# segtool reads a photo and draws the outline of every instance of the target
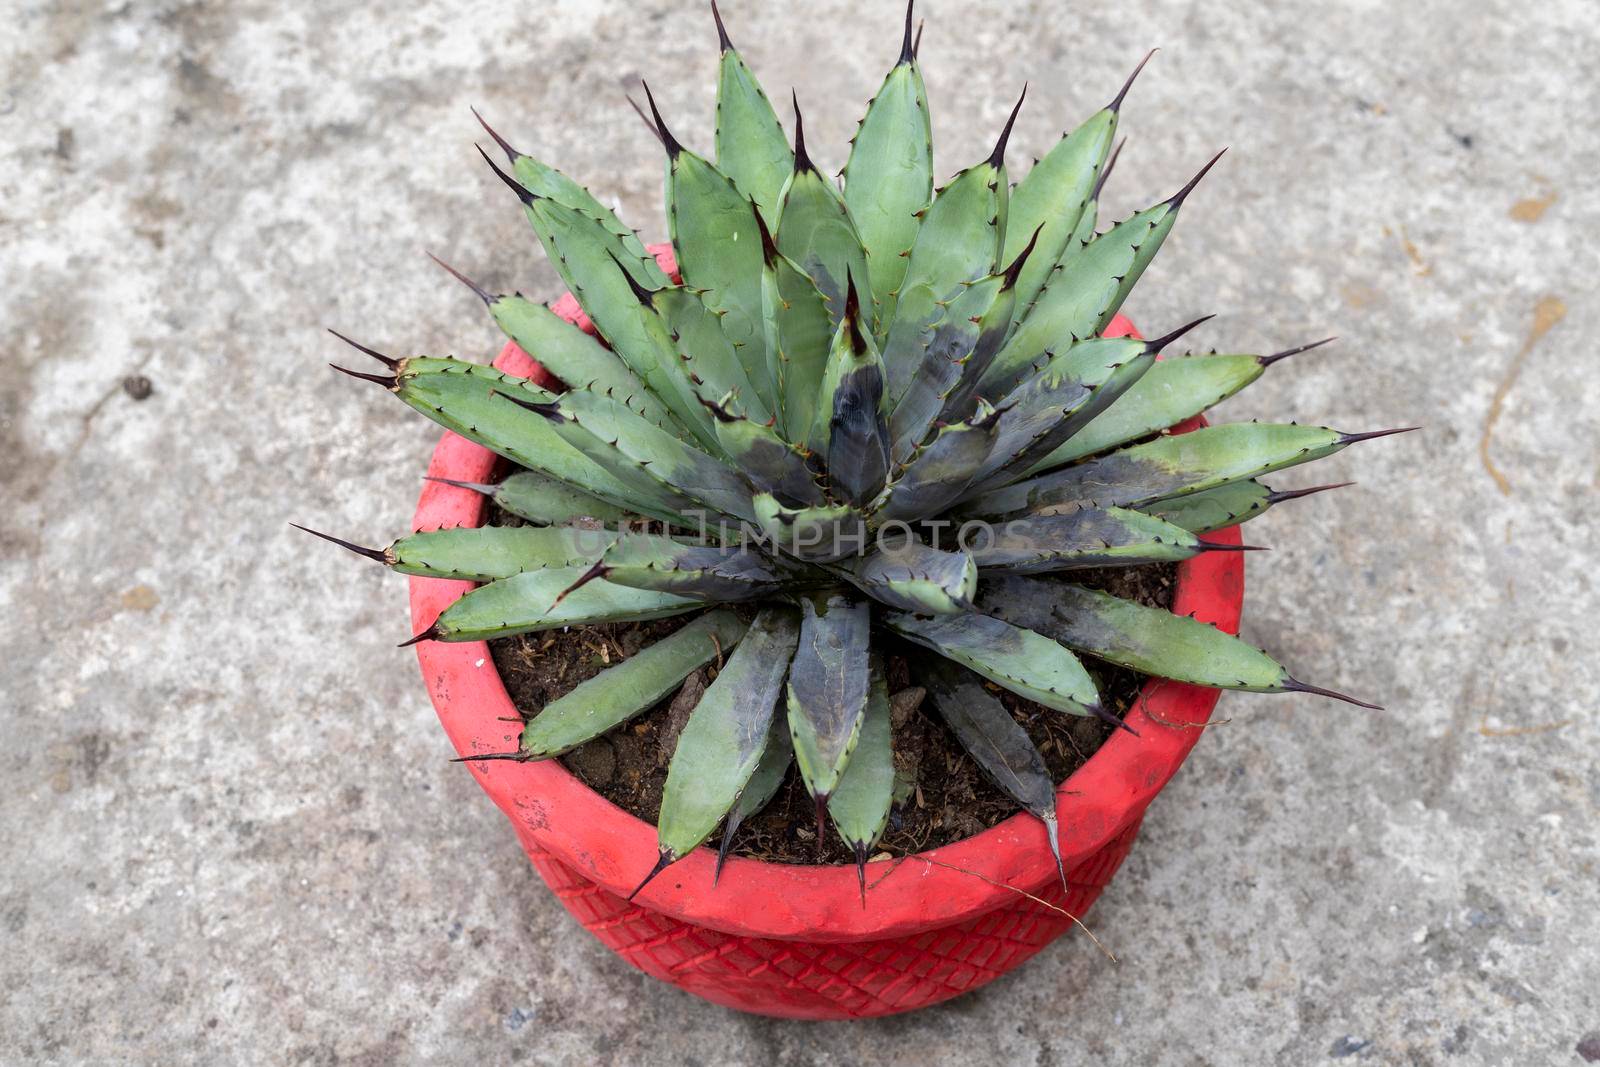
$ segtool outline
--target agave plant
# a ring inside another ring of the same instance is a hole
[[[1073,570],[1174,562],[1226,548],[1201,536],[1310,491],[1276,492],[1257,479],[1379,435],[1289,424],[1219,425],[1172,437],[1162,431],[1234,394],[1291,353],[1156,356],[1189,326],[1156,341],[1103,335],[1213,160],[1176,193],[1098,233],[1097,204],[1128,88],[1054,145],[1013,188],[1005,161],[1014,108],[991,153],[934,189],[929,111],[908,6],[901,52],[865,112],[838,184],[809,157],[797,103],[792,147],[766,95],[716,17],[721,48],[714,163],[679,142],[650,98],[650,127],[666,150],[666,211],[681,279],[667,276],[631,229],[578,183],[490,132],[510,169],[483,157],[518,198],[549,258],[593,325],[592,335],[521,295],[492,294],[465,278],[506,334],[567,386],[560,393],[472,362],[422,356],[394,359],[361,345],[388,373],[363,374],[439,424],[500,454],[521,469],[497,485],[469,485],[533,525],[416,532],[379,551],[340,542],[402,573],[481,582],[409,641],[476,641],[553,628],[696,615],[668,637],[585,682],[529,719],[515,751],[473,757],[534,761],[558,756],[652,708],[713,659],[720,668],[681,732],[664,786],[657,858],[641,886],[725,825],[722,853],[738,824],[769,801],[793,762],[815,802],[819,834],[829,817],[861,866],[884,830],[896,789],[881,634],[931,649],[911,666],[939,715],[995,783],[1047,826],[1059,869],[1054,788],[1040,753],[990,689],[1000,687],[1062,714],[1110,718],[1080,655],[1185,683],[1254,692],[1338,694],[1304,684],[1261,651],[1204,623],[1072,584]]]

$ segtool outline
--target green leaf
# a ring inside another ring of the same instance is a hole
[[[844,197],[867,253],[873,297],[883,330],[894,320],[898,296],[919,226],[919,216],[933,199],[932,143],[930,114],[922,75],[911,49],[911,13],[908,5],[906,35],[900,58],[885,78],[859,125],[844,172]]]
[[[947,660],[932,659],[919,662],[918,674],[938,712],[980,768],[999,789],[1044,823],[1064,888],[1065,878],[1059,847],[1054,785],[1043,758],[1024,730],[997,699],[990,695],[970,674]]]
[[[614,450],[634,461],[666,490],[702,503],[716,512],[749,522],[755,519],[749,486],[736,473],[711,456],[648,423],[618,401],[588,393],[571,392],[562,396],[557,412],[546,416],[570,420],[600,440],[611,442]]]
[[[464,527],[416,533],[395,541],[386,551],[394,569],[403,574],[487,582],[549,567],[565,567],[594,564],[616,539],[616,534],[601,530],[572,527]]]
[[[548,371],[570,386],[622,397],[643,416],[662,428],[681,434],[682,429],[664,404],[645,388],[641,381],[616,354],[593,337],[555,314],[547,307],[519,295],[494,297],[489,306],[492,316],[507,336]]]
[[[442,612],[432,626],[416,638],[451,642],[484,640],[575,625],[654,620],[703,608],[702,601],[670,594],[628,588],[603,581],[590,581],[575,590],[571,587],[590,570],[586,567],[565,567],[526,572],[487,584],[471,591]]]
[[[946,308],[939,323],[934,327],[919,365],[894,407],[890,422],[895,462],[903,462],[923,443],[936,418],[963,418],[971,412],[963,410],[972,393],[962,385],[970,380],[974,388],[983,368],[1000,347],[1010,329],[1015,303],[1015,289],[1005,284],[1016,277],[1013,271],[987,277],[970,286]]]
[[[1206,533],[1245,522],[1259,516],[1278,503],[1345,486],[1352,483],[1317,486],[1298,490],[1274,491],[1259,482],[1252,480],[1232,483],[1207,491],[1172,498],[1143,506],[1146,512],[1198,534]]]
[[[890,400],[897,403],[917,372],[943,310],[971,284],[995,272],[1001,249],[1003,202],[1007,195],[1004,168],[990,159],[959,173],[938,195],[925,213],[913,246],[883,350]]]
[[[865,326],[853,287],[847,297],[846,315],[835,336],[814,422],[813,440],[825,440],[825,455],[833,495],[857,506],[867,503],[883,488],[889,472],[889,448],[884,387],[884,369],[877,348]]]
[[[1092,656],[1141,672],[1203,686],[1265,692],[1282,692],[1290,679],[1286,670],[1263,652],[1205,622],[1067,583],[1017,577],[999,577],[986,582],[980,598],[984,610],[1037,630]]]
[[[659,703],[696,670],[720,656],[727,655],[745,634],[746,624],[730,611],[718,610],[700,616],[672,634],[585,681],[565,695],[546,705],[526,726],[521,736],[520,752],[536,759],[561,755],[605,733]]]
[[[776,225],[777,205],[782,188],[793,167],[793,155],[773,108],[760,83],[723,32],[719,14],[717,21],[722,44],[717,92],[715,143],[718,169],[731,180],[742,194],[754,201],[769,225]]]
[[[1100,333],[1114,316],[1123,298],[1154,256],[1175,221],[1176,212],[1168,201],[1136,214],[1085,244],[1071,242],[1046,284],[990,368],[983,382],[984,394],[991,397],[1007,391],[1045,356]]]
[[[620,221],[614,213],[578,183],[555,168],[515,149],[478,116],[480,122],[506,155],[513,167],[514,183],[526,206],[531,199],[543,198],[582,214],[595,221],[610,237],[608,243],[640,284],[649,287],[665,284],[666,280],[652,254],[648,252],[631,229]]]
[[[915,541],[909,541],[903,545],[883,548],[856,561],[847,573],[854,585],[879,602],[899,610],[925,614],[946,615],[971,611],[980,568],[966,552],[943,551]]]
[[[488,495],[502,510],[525,520],[543,525],[562,525],[578,519],[593,519],[603,523],[615,524],[630,518],[633,513],[569,486],[558,480],[534,471],[518,471],[494,485],[456,481],[451,479],[433,479]]]
[[[1018,695],[1048,707],[1078,715],[1105,715],[1094,682],[1074,655],[1051,638],[986,614],[975,613],[924,618],[908,614],[888,614],[883,621],[903,636],[957,662]]]
[[[822,805],[835,788],[856,743],[868,697],[871,610],[866,602],[837,595],[801,599],[802,617],[798,646],[788,678],[788,720],[798,765],[810,795],[819,800],[819,821]]]
[[[1039,226],[1037,251],[1023,270],[1018,285],[1018,303],[1021,308],[1029,308],[1068,245],[1094,191],[1115,137],[1118,113],[1108,107],[1094,114],[1074,131],[1063,136],[1012,190],[1005,248],[1002,259],[1008,261],[1017,256]]]
[[[1094,338],[1069,347],[1027,378],[995,405],[1002,410],[995,445],[974,484],[1002,483],[1018,478],[1038,458],[1048,454],[1087,425],[1143,377],[1157,360],[1146,342],[1139,340]]]
[[[700,294],[683,287],[669,287],[653,293],[652,304],[667,326],[680,356],[684,372],[700,401],[722,397],[732,392],[740,398],[744,410],[763,423],[772,418],[776,410],[754,385],[739,354],[722,329],[723,316],[707,307]]]
[[[649,302],[654,289],[632,278],[599,227],[586,216],[547,200],[538,200],[528,212],[551,261],[600,334],[634,374],[703,444],[715,443],[707,414],[700,408],[665,324]]]
[[[524,380],[478,365],[453,360],[405,359],[392,388],[395,396],[439,425],[498,454],[582,492],[590,493],[631,512],[648,513],[650,498],[642,499],[634,486],[619,479],[562,438],[554,429],[495,396],[499,393],[520,397],[532,402],[549,402],[552,395]],[[654,517],[667,517],[658,511]]]
[[[854,853],[864,903],[865,899],[864,866],[870,851],[877,843],[886,827],[893,797],[895,770],[892,749],[892,729],[886,681],[881,661],[874,655],[871,662],[868,696],[856,744],[843,773],[828,800],[828,812],[841,837]]]
[[[781,412],[779,424],[787,438],[798,443],[806,440],[813,422],[834,332],[824,295],[798,265],[780,254],[767,231],[763,227],[764,255],[762,289],[769,362],[769,377],[778,384]]]
[[[705,840],[739,799],[763,754],[773,715],[797,637],[796,621],[792,610],[775,608],[762,611],[688,718],[669,765],[658,823],[658,838],[662,859],[669,862],[686,855]]]
[[[868,266],[861,238],[841,196],[833,183],[818,171],[805,152],[802,123],[797,104],[795,168],[783,191],[776,237],[778,250],[801,268],[811,278],[828,303],[831,324],[837,327],[845,312],[846,293],[853,281],[870,296]],[[870,331],[874,313],[869,309],[863,320]]]
[[[763,261],[762,224],[756,207],[719,169],[679,144],[661,127],[669,152],[667,188],[667,212],[670,235],[685,284],[703,292],[706,305],[723,315],[722,330],[738,351],[751,381],[772,407],[776,407],[776,383],[772,380],[763,312],[762,275]]]
[[[1005,515],[1063,505],[1139,507],[1160,500],[1214,488],[1329,456],[1356,442],[1403,431],[1348,434],[1327,428],[1290,424],[1243,423],[1213,426],[1132,446],[1077,465],[983,494],[963,507],[964,512],[981,515]]]
[[[1259,378],[1264,368],[1261,357],[1249,355],[1195,355],[1161,359],[1130,389],[1081,430],[1032,466],[1029,473],[1047,470],[1172,427],[1235,394]]]

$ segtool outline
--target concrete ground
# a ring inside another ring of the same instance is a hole
[[[1378,714],[1308,698],[1224,696],[1215,727],[1150,815],[1141,845],[1090,920],[1121,964],[1072,939],[980,993],[910,1017],[857,1025],[804,1025],[730,1015],[640,976],[580,930],[535,879],[503,821],[449,754],[407,650],[404,582],[288,530],[292,518],[379,543],[406,526],[435,429],[323,366],[346,353],[321,330],[330,325],[391,350],[490,356],[496,332],[469,296],[422,258],[428,248],[492,284],[552,297],[556,283],[511,200],[473,153],[475,104],[515,141],[585,179],[648,236],[661,236],[659,149],[628,111],[623,90],[647,75],[684,140],[708,147],[715,36],[700,5],[567,0],[531,5],[0,0],[0,488],[0,694],[0,1062],[741,1063],[1578,1064],[1600,1060],[1600,740],[1592,617],[1600,475],[1599,255],[1600,34],[1585,0],[1347,0],[1282,4],[928,2],[924,50],[944,175],[985,153],[1022,81],[1033,84],[1012,152],[1018,162],[1107,99],[1148,46],[1163,46],[1124,111],[1130,144],[1107,196],[1111,217],[1172,192],[1216,147],[1231,145],[1128,308],[1153,330],[1214,310],[1197,343],[1263,351],[1338,333],[1342,343],[1273,370],[1223,415],[1312,420],[1355,431],[1423,422],[1425,433],[1355,448],[1289,485],[1354,478],[1360,487],[1280,509],[1252,532],[1278,551],[1251,559],[1245,633],[1313,679],[1382,699]],[[776,95],[798,86],[814,155],[833,166],[896,47],[896,5],[727,3],[730,30]]]

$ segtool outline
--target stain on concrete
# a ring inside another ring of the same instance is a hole
[[[1554,296],[1547,296],[1540,299],[1534,307],[1532,324],[1528,335],[1493,394],[1479,441],[1479,455],[1483,467],[1495,482],[1502,495],[1510,496],[1513,485],[1491,460],[1490,447],[1494,430],[1502,414],[1506,398],[1517,381],[1535,347],[1545,335],[1566,317],[1568,308],[1562,299]]]

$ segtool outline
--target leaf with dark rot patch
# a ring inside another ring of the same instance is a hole
[[[778,592],[780,578],[770,559],[753,550],[737,546],[720,547],[681,544],[658,534],[631,532],[622,535],[598,560],[597,574],[612,583],[633,588],[655,590],[717,602],[738,602]]]
[[[754,499],[757,521],[766,537],[776,548],[797,558],[813,562],[829,562],[862,553],[871,540],[863,512],[847,505],[837,505],[797,508],[786,507],[770,494],[760,492]]]
[[[774,713],[769,730],[767,743],[760,760],[736,803],[728,815],[719,844],[718,856],[714,874],[714,884],[718,880],[732,842],[745,819],[763,810],[779,789],[793,759],[793,750],[785,717]]]
[[[605,733],[663,700],[690,674],[718,657],[728,656],[744,634],[747,625],[730,611],[716,610],[695,619],[677,631],[589,679],[545,707],[527,723],[520,740],[520,753],[533,760],[560,755]]]
[[[880,838],[887,823],[893,796],[895,769],[891,745],[892,731],[886,682],[881,661],[874,655],[871,662],[868,695],[857,742],[844,771],[828,800],[828,812],[841,837],[851,849],[855,859],[863,906],[866,892],[864,869],[870,851]]]
[[[1236,545],[1208,545],[1190,531],[1159,518],[1126,509],[1080,508],[1056,514],[1027,515],[987,528],[987,535],[973,539],[968,551],[986,574],[992,568],[1028,573],[1180,561],[1210,549],[1238,550]]]
[[[669,765],[658,822],[659,861],[653,875],[703,842],[735,805],[761,759],[799,629],[792,609],[768,608],[759,613],[717,677],[706,690],[682,730]]]
[[[1202,686],[1267,693],[1304,692],[1328,696],[1377,710],[1376,706],[1297,681],[1271,657],[1243,641],[1203,622],[1070,584],[1011,576],[1000,576],[985,582],[979,596],[979,608],[1043,633],[1086,654],[1148,674]]]
[[[831,795],[855,745],[868,696],[871,611],[867,602],[840,595],[803,598],[799,643],[790,672],[787,698],[788,720],[798,765],[809,793],[817,800],[819,821],[827,799]]]
[[[884,368],[876,347],[865,327],[854,286],[850,287],[845,314],[834,339],[815,418],[812,440],[822,442],[833,497],[858,507],[869,502],[883,488],[889,472],[889,446],[884,389]]]
[[[1095,684],[1076,657],[1055,640],[988,614],[971,613],[922,618],[906,613],[888,614],[883,621],[896,632],[955,661],[1024,698],[1061,711],[1081,715],[1105,716]]]
[[[993,447],[998,431],[999,412],[980,399],[980,408],[969,420],[942,427],[933,438],[910,457],[902,473],[888,486],[875,517],[882,523],[899,521],[908,522],[937,515],[959,498],[982,469]]]
[[[707,404],[712,411],[719,440],[732,463],[757,491],[771,494],[787,506],[800,507],[823,505],[824,497],[802,451],[782,438],[769,426],[731,412],[727,403]]]
[[[857,588],[881,603],[898,610],[927,614],[946,615],[971,610],[979,572],[978,564],[965,552],[943,551],[913,540],[899,546],[882,547],[877,552],[854,561],[846,573]]]
[[[1064,890],[1066,881],[1059,848],[1054,786],[1043,758],[1024,730],[997,699],[990,695],[970,673],[946,660],[933,658],[920,661],[915,669],[920,681],[925,685],[936,709],[967,752],[997,787],[1045,824]]]

